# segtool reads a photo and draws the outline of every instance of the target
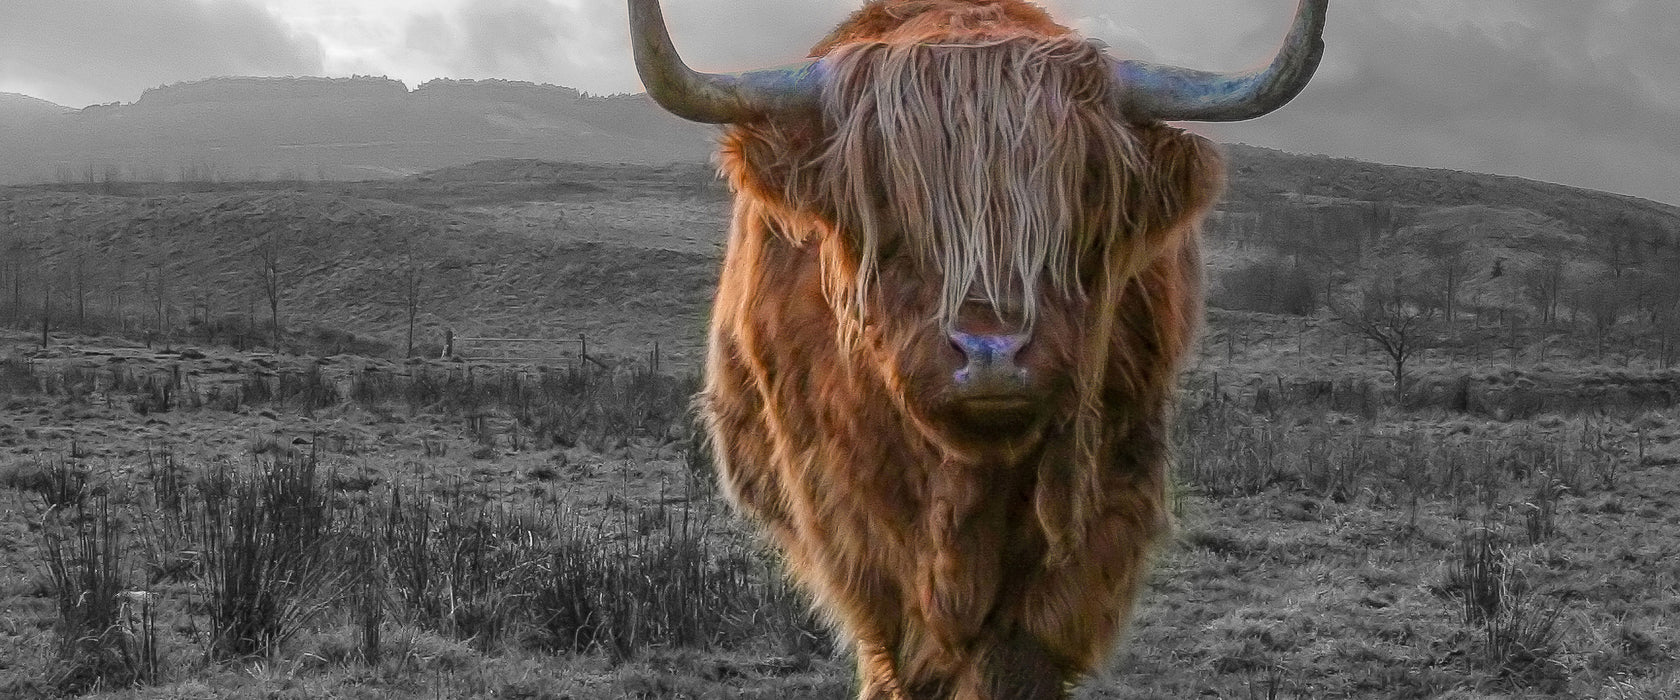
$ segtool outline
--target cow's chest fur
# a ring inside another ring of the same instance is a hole
[[[1045,546],[1032,507],[1037,460],[1012,464],[959,462],[939,453],[906,430],[850,433],[855,421],[827,421],[818,416],[820,446],[811,448],[813,459],[791,463],[784,483],[804,485],[804,492],[793,499],[796,528],[780,541],[789,550],[805,549],[815,565],[808,570],[829,572],[827,584],[842,596],[856,599],[856,611],[878,629],[898,629],[897,637],[916,637],[914,645],[931,657],[919,662],[941,666],[955,664],[988,620],[1017,618],[1021,588],[1038,570]]]

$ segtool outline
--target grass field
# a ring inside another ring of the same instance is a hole
[[[14,331],[0,361],[0,496],[6,515],[0,525],[0,694],[15,698],[85,692],[95,697],[495,697],[500,698],[847,697],[850,668],[739,521],[719,503],[686,411],[695,378],[659,375],[629,360],[611,372],[589,365],[543,371],[338,356],[321,359],[228,351],[167,353],[109,339],[64,337],[44,352]],[[1083,698],[1554,697],[1665,698],[1680,690],[1680,482],[1672,410],[1644,394],[1532,407],[1545,383],[1603,384],[1618,371],[1581,368],[1536,375],[1529,393],[1476,389],[1478,411],[1453,410],[1426,400],[1457,370],[1441,362],[1420,369],[1416,405],[1393,406],[1374,356],[1344,357],[1342,384],[1286,376],[1287,339],[1300,329],[1283,329],[1228,359],[1214,341],[1183,385],[1175,498],[1178,533],[1162,551],[1133,629],[1111,668],[1081,689]],[[1482,369],[1476,387],[1518,383]],[[1663,385],[1656,369],[1641,384]]]

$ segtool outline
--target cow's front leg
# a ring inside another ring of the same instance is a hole
[[[904,691],[898,676],[897,668],[890,651],[881,644],[869,641],[859,641],[857,649],[858,671],[860,686],[859,700],[911,700]]]
[[[1009,634],[998,636],[989,635],[975,644],[962,672],[957,678],[955,688],[949,697],[953,700],[1063,700],[1068,697],[1070,673],[1043,644],[1017,629]]]

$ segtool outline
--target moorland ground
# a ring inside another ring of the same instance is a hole
[[[0,695],[121,697],[848,697],[851,671],[745,527],[721,505],[688,412],[725,201],[703,167],[628,168],[500,161],[396,182],[97,185],[8,189],[0,312]],[[1214,308],[1179,400],[1173,538],[1162,548],[1134,624],[1111,668],[1081,688],[1085,698],[1673,697],[1680,688],[1680,373],[1671,369],[1670,311],[1652,282],[1672,262],[1672,213],[1580,194],[1531,196],[1514,183],[1342,172],[1317,180],[1298,162],[1238,162],[1232,196],[1209,230]],[[444,333],[588,339],[590,361],[568,343],[549,343],[546,364],[438,358]],[[1394,340],[1411,343],[1397,372]]]

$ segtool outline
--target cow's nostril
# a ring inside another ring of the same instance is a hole
[[[989,364],[990,360],[989,345],[984,341],[985,336],[957,331],[951,331],[949,336],[953,345],[959,351],[969,364]]]
[[[966,360],[971,357],[970,352],[971,343],[965,342],[970,336],[956,332],[952,332],[948,334],[950,340],[951,346],[957,350],[960,356]]]

